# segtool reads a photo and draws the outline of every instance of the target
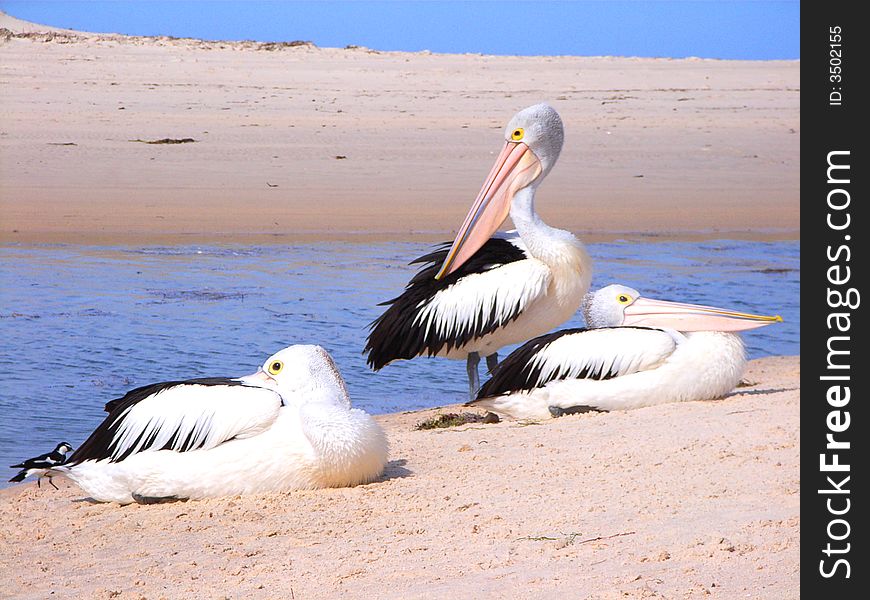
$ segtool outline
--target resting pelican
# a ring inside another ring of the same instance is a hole
[[[517,113],[506,126],[504,146],[453,242],[411,262],[424,264],[400,296],[384,303],[390,307],[374,321],[364,352],[368,352],[368,364],[376,371],[393,361],[425,355],[466,360],[471,399],[479,388],[478,367],[481,355],[486,357],[489,371],[496,367],[498,349],[537,336],[563,323],[575,313],[590,285],[592,263],[582,243],[569,232],[547,226],[535,212],[535,192],[559,157],[563,142],[563,125],[558,113],[547,104],[536,104]],[[510,213],[517,232],[491,238]]]
[[[620,285],[611,285],[585,297],[582,308],[589,329],[568,329],[541,336],[526,343],[508,356],[479,391],[478,398],[467,405],[486,408],[500,416],[516,419],[542,419],[578,412],[630,409],[665,403],[714,399],[724,396],[738,384],[746,366],[745,352],[741,338],[732,332],[747,330],[782,321],[780,316],[760,316],[705,306],[653,300],[641,297],[636,290]]]
[[[352,408],[344,383],[331,356],[320,346],[298,345],[284,349],[269,358],[258,372],[241,378],[212,378],[165,382],[138,388],[107,404],[108,416],[64,464],[50,469],[48,474],[67,476],[98,501],[126,504],[313,488],[350,486],[371,481],[381,475],[387,460],[388,446],[383,430],[366,412]]]

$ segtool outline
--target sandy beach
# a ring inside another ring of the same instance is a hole
[[[546,99],[563,115],[567,134],[560,161],[540,190],[537,208],[547,222],[593,241],[616,239],[799,239],[800,62],[598,57],[525,57],[384,52],[357,47],[319,48],[307,43],[226,42],[71,32],[28,23],[0,14],[0,243],[147,244],[295,243],[316,240],[446,240],[459,224],[501,146],[503,125],[516,110]],[[172,599],[177,598],[724,598],[790,599],[800,597],[799,356],[753,359],[741,388],[722,400],[663,405],[631,411],[574,415],[539,423],[475,424],[421,431],[414,425],[434,415],[466,410],[457,406],[378,416],[391,443],[391,460],[382,479],[359,487],[126,507],[93,503],[69,481],[55,479],[61,490],[31,482],[0,491],[0,598]]]
[[[538,208],[547,222],[594,238],[616,232],[655,235],[695,235],[797,239],[799,235],[799,61],[745,61],[595,57],[523,57],[382,52],[362,48],[332,49],[307,45],[224,42],[39,31],[51,29],[0,16],[0,104],[4,113],[0,142],[0,241],[132,242],[305,240],[318,237],[407,239],[413,236],[442,238],[458,226],[500,147],[504,123],[517,109],[545,99],[561,112],[568,134],[561,160],[541,190]],[[176,144],[145,143],[166,140],[195,140]]]
[[[61,491],[31,483],[0,492],[0,577],[3,597],[123,599],[192,598],[726,598],[787,599],[799,597],[799,361],[796,356],[753,360],[745,378],[752,384],[719,401],[663,405],[634,411],[572,416],[540,423],[479,424],[417,432],[413,425],[434,414],[462,409],[457,407],[378,417],[391,440],[391,461],[383,480],[361,487],[127,507],[87,502],[78,488],[60,481]]]

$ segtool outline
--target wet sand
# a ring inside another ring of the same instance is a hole
[[[382,481],[352,488],[126,507],[86,502],[79,489],[60,481],[61,491],[31,483],[0,491],[0,580],[6,582],[2,592],[18,598],[341,598],[485,598],[521,596],[525,598],[799,598],[799,358],[777,357],[752,361],[746,379],[753,384],[720,401],[663,405],[633,411],[572,416],[540,423],[473,424],[449,429],[415,431],[413,425],[436,413],[462,409],[457,407],[378,417],[391,439],[391,462]]]
[[[309,46],[150,38],[55,32],[0,14],[0,94],[4,115],[0,139],[0,241],[100,243],[106,240],[167,243],[372,237],[381,239],[440,238],[457,228],[501,145],[503,125],[517,109],[545,99],[562,113],[567,133],[563,155],[539,193],[538,209],[548,222],[573,231],[602,235],[637,234],[795,239],[799,236],[799,61],[739,61],[594,57],[508,57],[372,51],[364,48],[332,49]],[[146,144],[164,139],[195,141],[175,144]]]

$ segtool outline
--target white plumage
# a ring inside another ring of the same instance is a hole
[[[563,126],[557,111],[544,103],[521,110],[512,118],[504,132],[505,145],[451,245],[414,261],[428,264],[416,274],[401,295],[385,303],[391,306],[374,322],[365,348],[369,364],[375,371],[396,360],[427,356],[466,359],[471,398],[476,393],[479,381],[477,368],[481,356],[486,356],[490,370],[497,364],[497,351],[504,346],[518,343],[545,332],[565,322],[576,311],[591,282],[591,261],[582,243],[570,233],[546,225],[535,210],[535,192],[557,160],[563,144]],[[512,236],[494,235],[509,214],[517,230]]]
[[[499,329],[529,309],[534,302],[545,296],[552,278],[551,270],[543,263],[533,258],[529,258],[463,277],[451,286],[436,293],[429,301],[424,303],[415,317],[415,321],[424,327],[426,337],[433,335],[449,339],[455,339],[467,331],[472,331],[482,326],[481,320],[486,319]],[[464,358],[471,352],[488,355],[504,345],[502,338],[514,339],[518,333],[498,330],[470,341],[462,346],[447,349],[435,355],[450,358]]]
[[[139,452],[146,446],[162,448],[168,445],[171,450],[182,451],[186,445],[207,450],[233,438],[247,438],[261,433],[275,421],[282,403],[280,394],[267,388],[250,386],[226,386],[188,384],[161,390],[145,399],[122,410],[115,420],[117,430],[113,438],[111,459],[116,460],[127,454]]]
[[[572,412],[630,409],[664,403],[719,398],[731,391],[739,382],[746,365],[744,346],[739,336],[730,332],[750,329],[781,321],[780,317],[758,316],[699,305],[667,302],[642,298],[636,290],[619,285],[611,285],[585,297],[583,308],[590,329],[564,330],[532,339],[507,357],[481,389],[477,399],[468,404],[488,409],[502,417],[518,419],[544,419]]]
[[[541,371],[535,385],[542,385],[554,379],[558,371],[566,378],[575,378],[587,373],[619,377],[659,367],[673,353],[677,346],[675,337],[662,330],[624,328],[589,330],[581,334],[567,335],[556,339],[535,355],[530,364],[533,369]]]
[[[606,411],[634,409],[663,403],[717,399],[724,396],[737,386],[745,369],[746,361],[743,344],[738,335],[718,332],[696,332],[686,334],[684,342],[674,344],[668,333],[656,330],[627,329],[624,342],[642,345],[649,341],[650,355],[631,365],[638,358],[614,354],[596,363],[601,364],[612,360],[630,366],[608,379],[577,378],[579,370],[576,366],[571,374],[562,379],[549,380],[545,385],[527,391],[485,398],[470,403],[507,418],[541,420],[567,412],[589,410]],[[594,353],[598,347],[594,338],[576,334],[564,342],[580,354]],[[542,361],[558,364],[559,358],[544,351]],[[590,330],[584,333],[617,333],[614,329]]]
[[[347,486],[372,481],[382,473],[388,457],[388,445],[382,428],[365,412],[351,407],[344,383],[331,357],[320,346],[292,346],[272,356],[256,374],[236,379],[174,382],[141,388],[110,404],[111,413],[65,464],[51,470],[69,477],[96,500],[125,504],[135,501],[208,497],[309,488]]]

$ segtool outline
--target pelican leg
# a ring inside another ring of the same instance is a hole
[[[492,374],[498,365],[498,353],[494,352],[486,357],[486,364],[488,373]]]
[[[469,384],[469,395],[471,400],[475,399],[478,390],[480,386],[478,370],[478,366],[481,358],[477,352],[471,352],[467,358],[467,372]]]

